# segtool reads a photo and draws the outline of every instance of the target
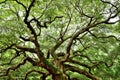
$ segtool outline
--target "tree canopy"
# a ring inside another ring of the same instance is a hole
[[[79,79],[86,80],[120,80],[119,74],[120,68],[120,29],[120,0],[0,0],[0,79],[21,80],[28,80],[26,79],[35,80],[81,80]]]

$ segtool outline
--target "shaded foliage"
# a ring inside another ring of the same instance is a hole
[[[120,42],[119,32],[120,25],[119,27],[120,21],[120,4],[119,0],[61,0],[12,0],[14,1],[8,0],[0,0],[0,21],[1,19],[0,26],[0,38],[1,36],[0,43],[0,79],[7,79],[28,80],[26,79],[36,80],[40,79],[41,80],[76,80],[83,79],[87,80],[91,79],[94,80],[98,80],[102,79],[106,80],[110,79],[115,80],[119,79],[119,65],[120,61],[119,54]]]

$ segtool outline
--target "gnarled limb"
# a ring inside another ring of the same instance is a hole
[[[65,69],[75,72],[77,72],[84,75],[89,78],[93,80],[99,80],[99,78],[93,75],[86,71],[81,69],[74,66],[72,66],[67,64],[63,65],[67,68]]]

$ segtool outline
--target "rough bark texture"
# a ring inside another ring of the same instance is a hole
[[[57,75],[52,75],[52,79],[55,80],[68,80],[66,76],[63,74],[55,74]]]

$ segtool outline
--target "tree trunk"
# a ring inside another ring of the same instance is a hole
[[[64,74],[54,74],[56,75],[52,75],[52,79],[55,80],[68,80],[66,75]]]

